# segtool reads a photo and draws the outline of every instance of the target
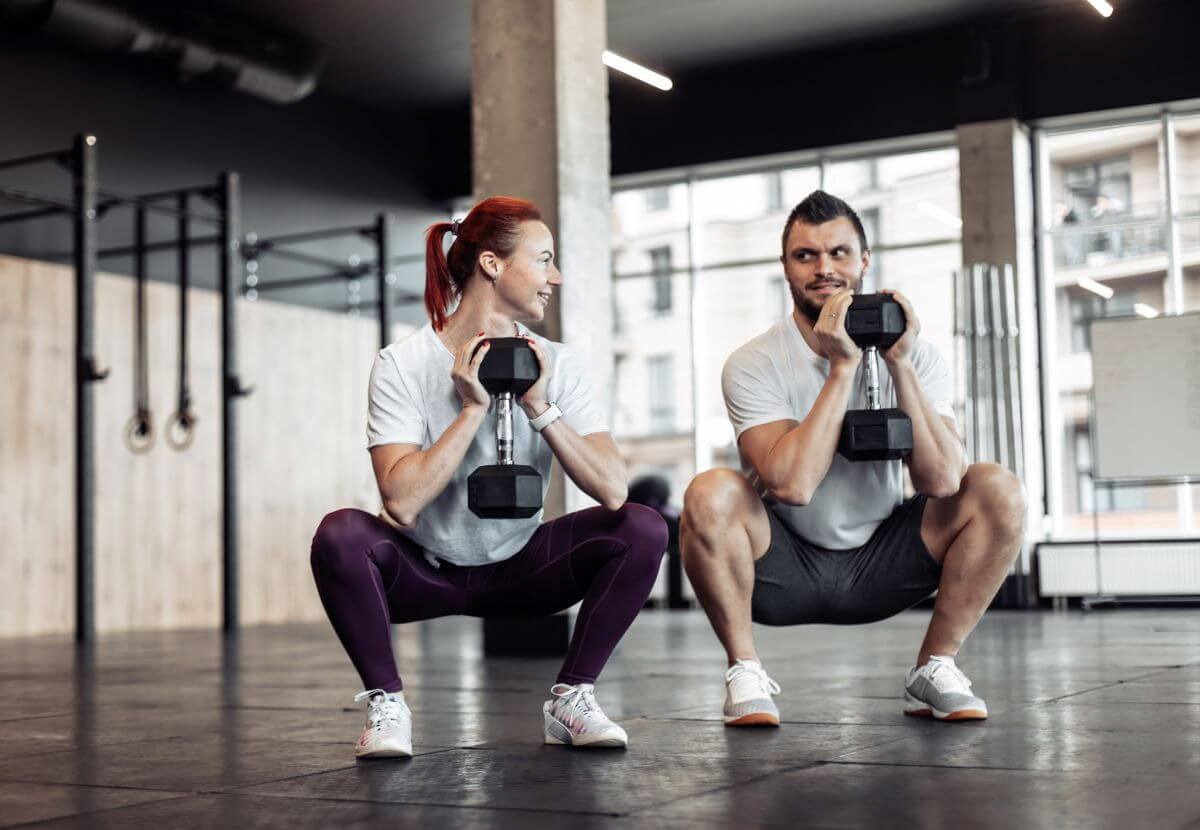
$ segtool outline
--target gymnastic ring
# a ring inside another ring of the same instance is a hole
[[[176,411],[168,421],[165,433],[165,440],[173,449],[182,451],[190,447],[194,439],[196,419],[194,413],[187,411]],[[177,429],[182,432],[182,438],[175,438]]]
[[[134,414],[128,421],[125,432],[125,442],[130,451],[136,454],[145,454],[151,449],[154,443],[155,435],[152,416],[149,412],[140,412]]]

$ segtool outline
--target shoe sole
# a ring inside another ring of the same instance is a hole
[[[778,716],[767,712],[760,712],[756,713],[752,713],[733,718],[725,718],[725,725],[732,727],[777,727],[781,724]]]
[[[364,753],[356,753],[356,758],[362,760],[390,759],[403,758],[411,758],[413,752],[400,749],[382,749]]]
[[[562,745],[580,748],[627,748],[627,739],[620,736],[603,733],[590,736],[581,736],[573,738],[568,728],[548,713],[544,712],[544,743],[548,745]]]
[[[976,709],[964,709],[951,712],[943,712],[920,702],[906,693],[906,707],[904,711],[905,716],[931,718],[942,721],[985,720],[989,717],[987,711]]]

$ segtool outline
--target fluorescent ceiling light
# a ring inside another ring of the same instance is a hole
[[[1077,285],[1105,299],[1111,299],[1115,292],[1112,288],[1094,280],[1084,277],[1080,277],[1077,281]]]
[[[1134,311],[1141,316],[1145,318],[1153,318],[1159,316],[1159,311],[1148,305],[1141,303],[1134,303]]]
[[[669,91],[673,86],[673,82],[669,78],[606,49],[601,56],[604,64],[613,69],[628,75],[657,88],[664,91]]]
[[[1100,13],[1103,17],[1108,18],[1113,14],[1114,8],[1107,0],[1087,0],[1088,3]]]
[[[927,200],[923,200],[918,203],[918,208],[929,216],[957,229],[961,230],[963,223],[960,218]]]

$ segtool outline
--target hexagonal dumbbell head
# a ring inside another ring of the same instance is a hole
[[[468,478],[468,504],[471,511],[481,518],[525,518],[535,515],[542,507],[542,480],[536,469],[528,465],[501,464],[482,466],[473,471]]]
[[[906,320],[903,310],[897,301],[887,294],[866,294],[853,296],[845,321],[847,333],[860,349],[873,346],[885,348],[891,345],[904,334],[906,326]]]
[[[908,416],[898,408],[872,410],[848,410],[844,417],[838,449],[839,454],[851,461],[874,461],[899,459],[911,451],[913,446],[912,423]]]
[[[515,395],[521,395],[535,383],[540,373],[540,368],[536,356],[526,340],[518,337],[489,339],[490,348],[480,365],[479,374],[480,382],[490,394],[495,395],[504,392],[511,392]]]

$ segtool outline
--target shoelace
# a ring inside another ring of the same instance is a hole
[[[934,660],[928,674],[930,681],[939,692],[956,691],[962,690],[969,691],[973,684],[956,665],[938,660]]]
[[[751,666],[738,662],[728,669],[725,676],[726,682],[731,684],[739,692],[743,692],[745,683],[753,683],[755,687],[752,691],[762,695],[769,694],[773,695],[780,694],[781,688],[774,680],[770,678],[761,666]]]
[[[586,713],[593,714],[597,713],[604,715],[595,699],[593,690],[589,688],[572,687],[565,684],[557,684],[550,689],[552,694],[561,701],[573,712],[581,709]]]
[[[369,698],[368,711],[368,721],[373,728],[378,730],[387,727],[400,727],[410,718],[410,711],[405,703],[390,698],[382,690],[374,689],[358,693],[354,699],[356,703]]]

